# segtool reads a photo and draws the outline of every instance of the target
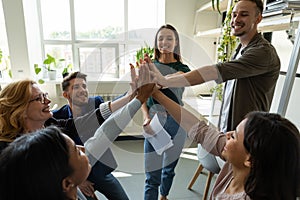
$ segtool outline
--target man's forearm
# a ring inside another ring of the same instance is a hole
[[[110,146],[117,137],[124,129],[132,119],[136,112],[140,109],[141,105],[141,104],[140,100],[136,99],[134,99],[117,111],[112,114],[96,131],[93,137],[90,138],[85,142],[86,152],[90,160],[91,165],[95,164],[95,163],[103,154]]]
[[[192,71],[182,74],[166,77],[166,83],[162,86],[171,87],[182,87],[191,86],[204,83],[212,80],[216,80],[218,77],[218,73],[216,67],[212,66],[203,66],[205,67],[198,68]]]
[[[126,94],[126,95],[121,98],[118,99],[110,103],[110,108],[111,112],[115,112],[117,110],[122,107],[129,102],[132,98],[131,96]]]
[[[170,99],[166,96],[160,91],[157,91],[152,94],[153,98],[160,103],[177,122],[179,124],[188,132],[189,132],[192,127],[199,122],[199,119],[197,118],[192,114],[186,110],[181,106]]]

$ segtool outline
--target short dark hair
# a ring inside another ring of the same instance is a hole
[[[78,78],[82,79],[86,81],[86,79],[87,75],[78,71],[76,72],[74,72],[68,75],[63,79],[62,84],[61,83],[62,89],[63,91],[67,91],[67,90],[70,85],[70,81],[76,78]]]
[[[258,10],[257,14],[262,14],[264,9],[264,5],[262,0],[247,0],[246,1],[250,1],[255,3],[258,9],[257,12]],[[238,0],[237,2],[241,1],[245,1],[245,0]]]
[[[26,134],[18,138],[2,151],[0,158],[0,200],[16,200],[21,199],[28,200],[33,199],[54,200],[52,199],[62,200],[66,199],[65,193],[63,191],[62,180],[73,173],[73,170],[69,163],[70,154],[66,139],[56,127],[52,126],[37,131],[33,133]]]

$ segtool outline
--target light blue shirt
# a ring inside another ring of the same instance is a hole
[[[113,142],[129,123],[135,114],[141,107],[141,103],[138,99],[134,98],[134,99],[124,106],[110,115],[106,121],[97,129],[93,137],[89,138],[84,144],[87,156],[89,157],[90,163],[93,166],[95,163],[103,154],[110,146]],[[100,106],[101,107],[102,103]]]

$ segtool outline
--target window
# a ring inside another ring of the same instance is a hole
[[[73,63],[74,67],[91,77],[98,78],[119,78],[129,71],[129,63],[135,61],[134,57],[136,50],[146,43],[152,45],[154,38],[153,31],[148,31],[148,29],[157,30],[164,22],[164,0],[152,0],[150,4],[148,0],[55,0],[38,0],[40,19],[42,40],[44,55],[49,54],[65,59],[66,64]]]
[[[7,39],[5,22],[3,10],[2,3],[2,1],[0,1],[0,79],[4,79],[8,78],[9,73],[10,69],[9,54],[8,43]]]
[[[74,0],[74,7],[75,25],[76,29],[75,32],[77,40],[94,40],[125,39],[121,37],[121,36],[124,31],[124,0],[83,0]]]

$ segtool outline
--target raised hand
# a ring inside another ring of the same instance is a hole
[[[137,88],[138,86],[137,93],[137,98],[142,98],[141,101],[141,102],[145,102],[149,96],[151,96],[152,93],[154,88],[155,88],[155,84],[152,80],[150,73],[150,72],[147,65],[149,65],[145,62],[144,61],[141,65],[140,63],[139,71],[139,75],[137,81]]]
[[[149,64],[146,62],[144,62],[140,64],[139,71],[139,76],[137,81],[138,87],[139,87],[146,84],[150,83],[154,83],[153,81],[153,77],[152,79],[149,68]]]
[[[137,89],[137,83],[138,77],[135,70],[135,68],[131,63],[129,64],[130,66],[131,79],[130,86],[131,86],[129,91],[126,93],[130,96],[134,97],[136,95]]]
[[[158,85],[160,86],[160,88],[169,86],[167,84],[167,80],[160,72],[152,62],[149,56],[147,55],[145,55],[144,58],[144,63],[145,61],[148,65],[148,68],[150,72],[149,72],[152,78],[152,81]]]

